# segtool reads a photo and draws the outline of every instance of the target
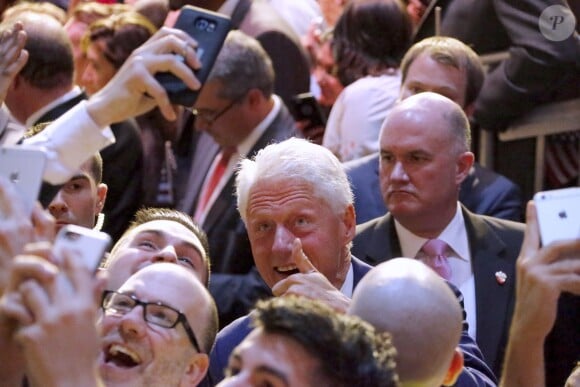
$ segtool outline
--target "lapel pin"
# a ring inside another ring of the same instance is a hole
[[[507,280],[507,276],[503,271],[499,271],[495,273],[496,280],[499,285],[503,285],[506,281]]]

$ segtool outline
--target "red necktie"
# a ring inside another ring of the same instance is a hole
[[[196,211],[194,217],[197,221],[205,210],[211,196],[225,172],[229,163],[231,157],[235,151],[235,149],[226,148],[216,155],[216,160],[213,164],[213,170],[210,171],[211,175],[210,175],[206,185],[204,187],[198,201]]]
[[[446,253],[448,246],[444,241],[436,239],[431,239],[426,242],[421,249],[425,255],[421,259],[421,261],[430,267],[442,277],[447,280],[451,280],[451,270]]]

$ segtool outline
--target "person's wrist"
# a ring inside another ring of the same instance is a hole
[[[86,102],[86,106],[87,112],[91,118],[98,127],[103,128],[113,123],[114,120],[111,119],[108,114],[110,109],[108,108],[108,104],[106,98],[102,97],[101,93],[96,93]]]

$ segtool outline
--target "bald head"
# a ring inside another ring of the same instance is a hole
[[[381,264],[371,270],[358,285],[354,292],[349,314],[356,315],[369,322],[378,330],[390,332],[397,350],[397,371],[404,386],[439,386],[444,383],[455,354],[455,350],[459,342],[462,330],[462,312],[458,301],[448,285],[429,268],[415,259],[397,258]]]
[[[425,92],[408,97],[396,104],[387,117],[383,126],[380,136],[380,142],[383,142],[386,131],[394,126],[399,126],[401,122],[409,123],[411,122],[423,125],[427,129],[435,125],[445,129],[443,135],[447,135],[456,152],[464,152],[469,150],[471,145],[471,138],[469,121],[463,110],[459,105],[443,95],[431,92]]]
[[[154,293],[159,296],[160,301],[184,313],[197,337],[200,346],[203,352],[209,353],[215,339],[218,327],[216,306],[210,293],[193,272],[182,266],[166,262],[161,262],[143,268],[135,273],[119,288],[119,292],[137,289],[154,289]]]

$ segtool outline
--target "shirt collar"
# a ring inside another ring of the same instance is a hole
[[[25,123],[25,127],[28,128],[32,127],[43,115],[54,108],[62,103],[72,99],[76,97],[82,93],[82,90],[78,86],[74,86],[73,89],[41,108],[28,117]]]
[[[461,206],[458,201],[456,212],[453,218],[443,231],[436,238],[446,242],[454,251],[457,256],[462,259],[468,261],[470,260],[468,241],[464,218],[462,213]],[[406,228],[395,219],[395,225],[401,248],[402,255],[405,257],[414,258],[427,240],[426,238],[419,237]]]
[[[271,110],[266,116],[236,148],[239,158],[245,158],[250,151],[254,146],[258,140],[272,123],[278,114],[281,108],[282,103],[280,98],[276,95],[272,95],[272,97],[274,104]]]
[[[352,260],[351,260],[347,274],[344,282],[340,289],[340,292],[344,294],[346,296],[350,298],[352,298],[353,291],[354,285],[354,274]]]

